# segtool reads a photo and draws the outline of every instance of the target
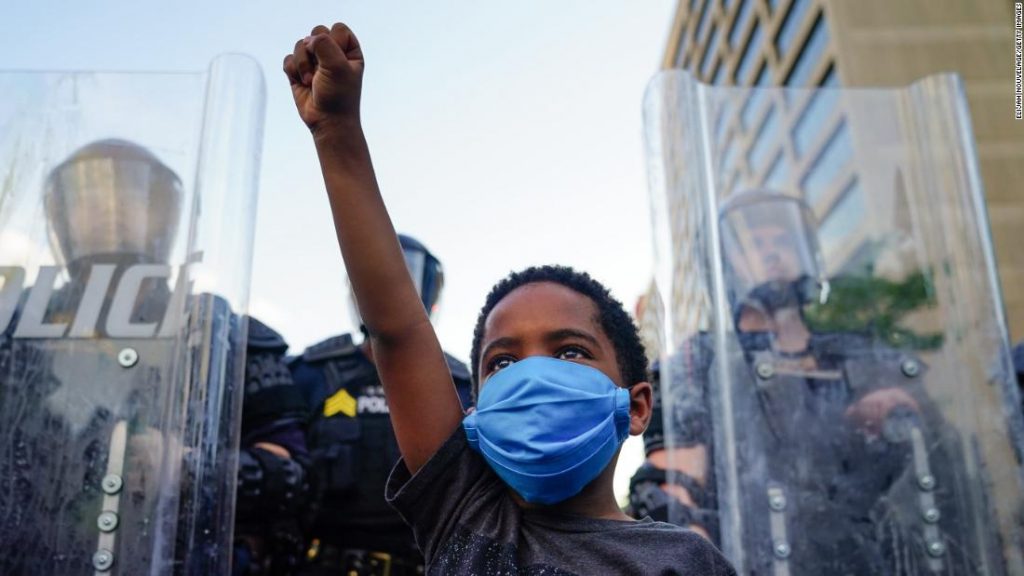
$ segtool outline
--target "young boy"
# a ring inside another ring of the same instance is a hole
[[[632,321],[599,283],[563,267],[531,268],[500,283],[489,296],[475,331],[472,367],[479,392],[476,412],[464,418],[442,350],[408,274],[390,219],[379,192],[359,118],[363,57],[357,39],[344,24],[316,27],[310,36],[299,41],[284,63],[299,114],[313,134],[343,255],[361,315],[372,343],[402,458],[388,482],[387,498],[411,525],[431,574],[735,574],[730,566],[712,545],[690,532],[653,521],[631,521],[617,506],[610,486],[619,448],[626,435],[642,433],[651,415],[651,389],[644,376],[642,351]]]

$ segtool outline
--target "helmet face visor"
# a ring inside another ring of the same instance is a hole
[[[429,317],[433,320],[439,306],[440,297],[443,289],[444,279],[443,269],[437,258],[418,241],[408,236],[399,235],[399,240],[411,278]]]
[[[439,261],[416,242],[400,239],[404,260],[417,293],[423,303],[429,317],[433,321],[437,312],[444,281],[443,270]],[[349,288],[350,302],[350,311],[354,324],[358,326],[362,326],[362,321],[354,295],[350,284]]]
[[[721,216],[721,235],[726,268],[727,291],[735,297],[737,303],[750,302],[752,293],[766,286],[791,286],[809,279],[819,279],[821,272],[819,253],[814,232],[813,218],[804,204],[795,198],[779,196],[768,196],[763,199],[755,199],[727,208]]]
[[[403,249],[403,253],[407,269],[408,269],[418,295],[423,299],[424,276],[426,267],[426,254],[421,251],[413,250]]]

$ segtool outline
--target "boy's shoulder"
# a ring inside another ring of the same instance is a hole
[[[606,520],[541,513],[526,512],[523,521],[534,529],[560,532],[566,537],[556,546],[564,548],[558,556],[574,565],[597,567],[594,563],[617,565],[622,573],[706,574],[727,576],[735,574],[730,564],[710,542],[690,530],[666,523],[654,521],[649,518],[637,521]],[[545,556],[554,551],[548,550],[540,553]]]

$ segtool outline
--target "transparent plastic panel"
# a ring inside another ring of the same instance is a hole
[[[1022,574],[1022,491],[1020,398],[1009,358],[1009,347],[970,124],[960,83],[955,76],[933,76],[902,89],[742,89],[705,86],[679,70],[658,75],[648,89],[645,105],[657,289],[664,311],[660,384],[672,481],[686,488],[688,497],[673,502],[672,519],[709,534],[744,574]]]
[[[206,73],[0,73],[0,249],[0,574],[228,574],[246,312],[264,95],[261,71],[248,57],[219,57]]]

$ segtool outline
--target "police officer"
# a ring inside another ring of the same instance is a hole
[[[652,384],[655,391],[651,422],[643,435],[645,460],[630,480],[627,513],[639,519],[646,517],[663,522],[670,522],[687,527],[717,544],[719,531],[714,485],[708,473],[710,465],[707,446],[711,437],[710,416],[701,394],[682,393],[677,389],[670,389],[677,394],[673,404],[672,459],[668,456],[664,426],[663,395],[667,390],[661,383],[660,361],[656,359],[651,368]],[[676,361],[686,354],[685,350],[671,358]],[[667,470],[671,464],[675,466],[671,474]],[[692,344],[686,341],[684,348]]]
[[[230,509],[227,453],[237,417],[231,400],[235,391],[231,368],[240,356],[240,319],[222,298],[204,293],[176,301],[165,276],[181,217],[184,193],[179,177],[144,147],[122,140],[102,140],[82,147],[49,173],[42,199],[55,260],[66,266],[68,281],[53,290],[57,268],[41,268],[35,286],[24,291],[0,337],[0,435],[13,448],[0,456],[0,574],[143,574],[173,562],[177,573],[223,573],[230,557],[215,533],[229,533],[222,511]],[[239,517],[245,517],[247,476],[260,475],[260,491],[301,502],[304,473],[289,457],[305,455],[303,432],[305,410],[282,360],[285,346],[256,320],[249,323],[250,354],[246,374],[243,469],[247,460],[257,460],[256,473],[243,473]],[[274,551],[275,516],[254,517],[253,527],[238,532],[262,537],[261,547]],[[11,289],[14,276],[6,269],[4,289]],[[183,304],[188,325],[176,320]],[[181,509],[161,509],[169,501]]]
[[[305,553],[304,530],[312,504],[309,471],[310,462],[305,439],[308,411],[305,401],[284,360],[288,345],[279,334],[255,318],[249,318],[248,336],[236,507],[234,575],[288,575],[296,573]]]
[[[754,574],[977,574],[974,558],[981,549],[977,527],[970,527],[959,437],[943,420],[922,386],[926,367],[916,358],[861,333],[814,331],[807,322],[805,308],[828,301],[832,282],[826,279],[810,210],[800,199],[766,190],[738,194],[725,203],[720,214],[725,287],[737,345],[721,349],[709,333],[698,334],[673,353],[667,370],[658,371],[664,425],[646,436],[647,460],[631,481],[631,506],[637,515],[652,515],[694,528],[735,554],[742,554],[744,568]],[[732,446],[715,444],[730,436]]]
[[[313,523],[309,566],[303,573],[308,575],[349,574],[358,576],[384,574],[395,576],[423,573],[423,564],[410,530],[395,511],[385,503],[384,488],[388,476],[399,455],[386,401],[373,360],[373,351],[366,337],[358,344],[350,334],[342,334],[311,346],[290,364],[295,381],[303,391],[312,415],[309,438],[309,446],[322,494],[322,503]],[[444,278],[441,263],[424,245],[409,236],[398,235],[407,266],[428,314],[433,318],[442,291]],[[470,402],[470,375],[465,365],[446,354],[453,378],[464,406]]]

